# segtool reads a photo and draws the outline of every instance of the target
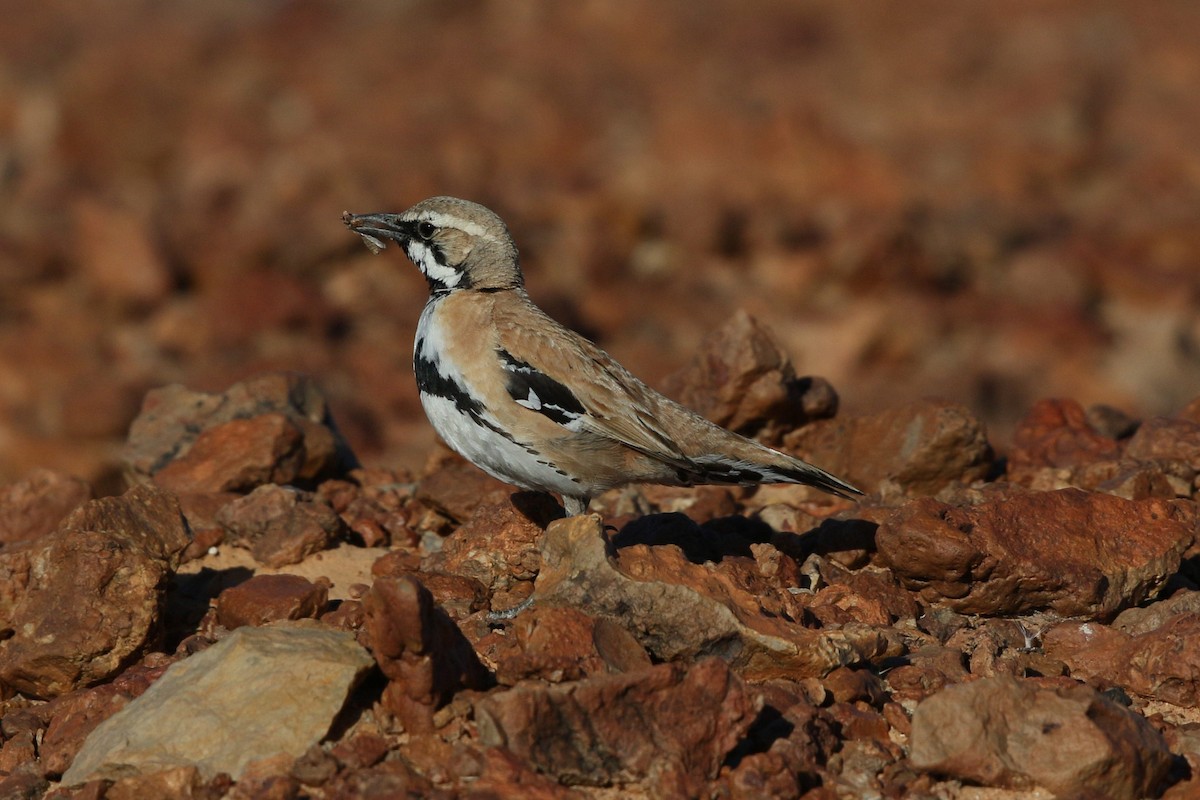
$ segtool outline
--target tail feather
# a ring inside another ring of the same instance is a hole
[[[864,493],[845,481],[804,461],[792,458],[776,451],[768,450],[778,463],[769,463],[712,455],[692,459],[698,469],[686,474],[687,482],[698,483],[752,485],[764,483],[791,483],[809,485],[840,497],[849,499]]]

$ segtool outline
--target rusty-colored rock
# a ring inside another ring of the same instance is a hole
[[[548,687],[526,685],[485,697],[475,704],[475,712],[481,740],[487,745],[505,747],[543,772],[567,784],[608,785],[615,781],[645,780],[657,796],[695,796],[706,781],[713,779],[726,756],[754,721],[761,703],[721,659],[707,659],[688,667],[678,664],[665,664],[618,675],[602,675],[567,685]]]
[[[909,494],[924,495],[980,479],[985,475],[992,461],[992,453],[982,422],[963,406],[941,401],[923,401],[867,416],[841,417],[808,425],[784,438],[785,448],[871,492],[894,485]]]
[[[159,632],[161,608],[166,583],[188,541],[184,522],[173,496],[144,485],[121,496],[90,501],[69,515],[58,532],[42,539],[38,549],[22,553],[0,555],[0,562],[18,561],[24,565],[23,588],[7,615],[6,625],[11,634],[0,641],[0,683],[36,697],[50,697],[115,675],[132,657],[153,643]]]
[[[227,532],[229,541],[249,548],[256,561],[271,567],[280,567],[298,563],[307,556],[325,549],[345,530],[343,521],[328,505],[312,500],[312,494],[268,483],[249,494],[225,505],[217,514],[217,520]]]
[[[1120,455],[1120,447],[1117,441],[1096,431],[1089,421],[1085,410],[1077,401],[1066,399],[1048,399],[1038,402],[1019,423],[1013,435],[1013,447],[1009,457],[1009,467],[1013,470],[1035,467],[1071,467],[1090,462],[1115,459]]]
[[[17,481],[0,487],[0,550],[22,542],[35,540],[54,531],[68,514],[92,497],[91,488],[86,482],[69,474],[46,469],[35,469]]]
[[[719,653],[748,679],[821,675],[836,667],[873,657],[885,649],[884,639],[876,632],[852,625],[841,631],[815,631],[764,613],[753,595],[719,572],[683,559],[676,548],[660,547],[658,556],[646,550],[637,578],[624,573],[607,552],[601,519],[593,514],[552,522],[547,530],[542,549],[542,569],[536,581],[535,603],[573,606],[590,615],[611,618],[631,632],[656,657],[663,660],[691,659]]]
[[[542,607],[536,605],[516,618],[507,636],[500,638],[501,647],[487,654],[490,660],[496,663],[497,679],[501,684],[513,685],[526,678],[539,678],[554,683],[578,680],[595,674],[629,671],[650,666],[650,658],[630,633],[611,620],[591,617],[576,609],[561,607]]]
[[[435,604],[431,595],[414,577],[378,577],[364,601],[366,615],[365,630],[368,645],[381,669],[390,682],[384,693],[383,704],[403,722],[407,730],[418,732],[429,731],[433,726],[433,713],[462,688],[484,688],[491,679],[471,646],[448,615]]]
[[[298,575],[275,574],[271,575],[256,575],[244,582],[221,592],[216,601],[217,622],[230,630],[246,625],[261,625],[276,621],[318,617],[324,609],[328,599],[328,586],[326,582],[314,583]]]
[[[1174,518],[1177,514],[1168,502],[1156,499],[1134,502],[1107,495],[1069,489],[1052,492],[1016,494],[965,508],[953,507],[925,497],[906,504],[881,525],[875,539],[881,558],[907,586],[929,602],[939,603],[965,614],[1005,614],[1050,609],[1062,614],[1106,618],[1153,595],[1175,571],[1195,535],[1190,527]]]
[[[910,756],[915,767],[986,785],[1013,788],[1040,786],[1061,797],[1101,796],[1115,800],[1132,800],[1153,795],[1161,788],[1174,759],[1161,736],[1143,718],[1111,702],[1088,686],[1003,678],[988,678],[944,689],[921,702],[913,715]]]
[[[778,441],[783,434],[812,420],[831,417],[837,412],[838,398],[831,385],[822,378],[797,378],[790,359],[774,335],[760,322],[742,309],[726,322],[706,335],[691,362],[665,379],[663,388],[668,395],[714,422],[730,430],[767,441]]]
[[[274,373],[256,377],[234,385],[219,395],[194,391],[175,384],[148,392],[139,415],[134,421],[123,453],[132,474],[138,481],[153,478],[175,491],[244,491],[271,480],[281,483],[314,483],[323,477],[342,474],[357,466],[357,461],[337,430],[321,393],[310,377],[289,373]]]

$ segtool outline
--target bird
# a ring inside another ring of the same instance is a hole
[[[755,485],[765,483],[806,484],[847,499],[863,493],[855,486],[813,465],[721,427],[647,386],[593,342],[555,321],[533,302],[526,290],[515,242],[502,218],[484,205],[451,197],[430,197],[399,213],[342,214],[343,223],[376,254],[395,241],[424,276],[430,291],[415,333],[413,367],[422,405],[433,428],[448,446],[494,478],[526,490],[559,494],[567,516],[584,515],[592,498],[611,488],[632,483]]]

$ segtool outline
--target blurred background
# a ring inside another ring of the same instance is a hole
[[[433,193],[476,199],[501,213],[517,237],[532,296],[555,316],[590,336],[653,385],[687,362],[705,333],[745,308],[777,333],[801,373],[827,376],[841,394],[843,413],[865,413],[929,395],[957,399],[985,419],[1000,450],[1033,400],[1053,395],[1111,404],[1138,416],[1172,412],[1200,393],[1200,3],[1178,2],[911,2],[664,0],[651,4],[540,0],[369,2],[42,2],[9,10],[0,29],[0,480],[40,465],[68,470],[117,492],[120,444],[146,390],[172,381],[214,391],[262,370],[303,370],[318,378],[349,441],[366,464],[419,466],[434,439],[419,409],[410,366],[413,331],[427,288],[396,248],[374,257],[341,225],[340,212],[398,211]]]

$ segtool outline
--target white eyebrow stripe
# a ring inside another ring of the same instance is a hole
[[[433,211],[425,211],[408,221],[428,221],[440,228],[445,227],[456,228],[472,236],[494,240],[498,238],[481,225],[472,221],[466,220],[460,217]]]

